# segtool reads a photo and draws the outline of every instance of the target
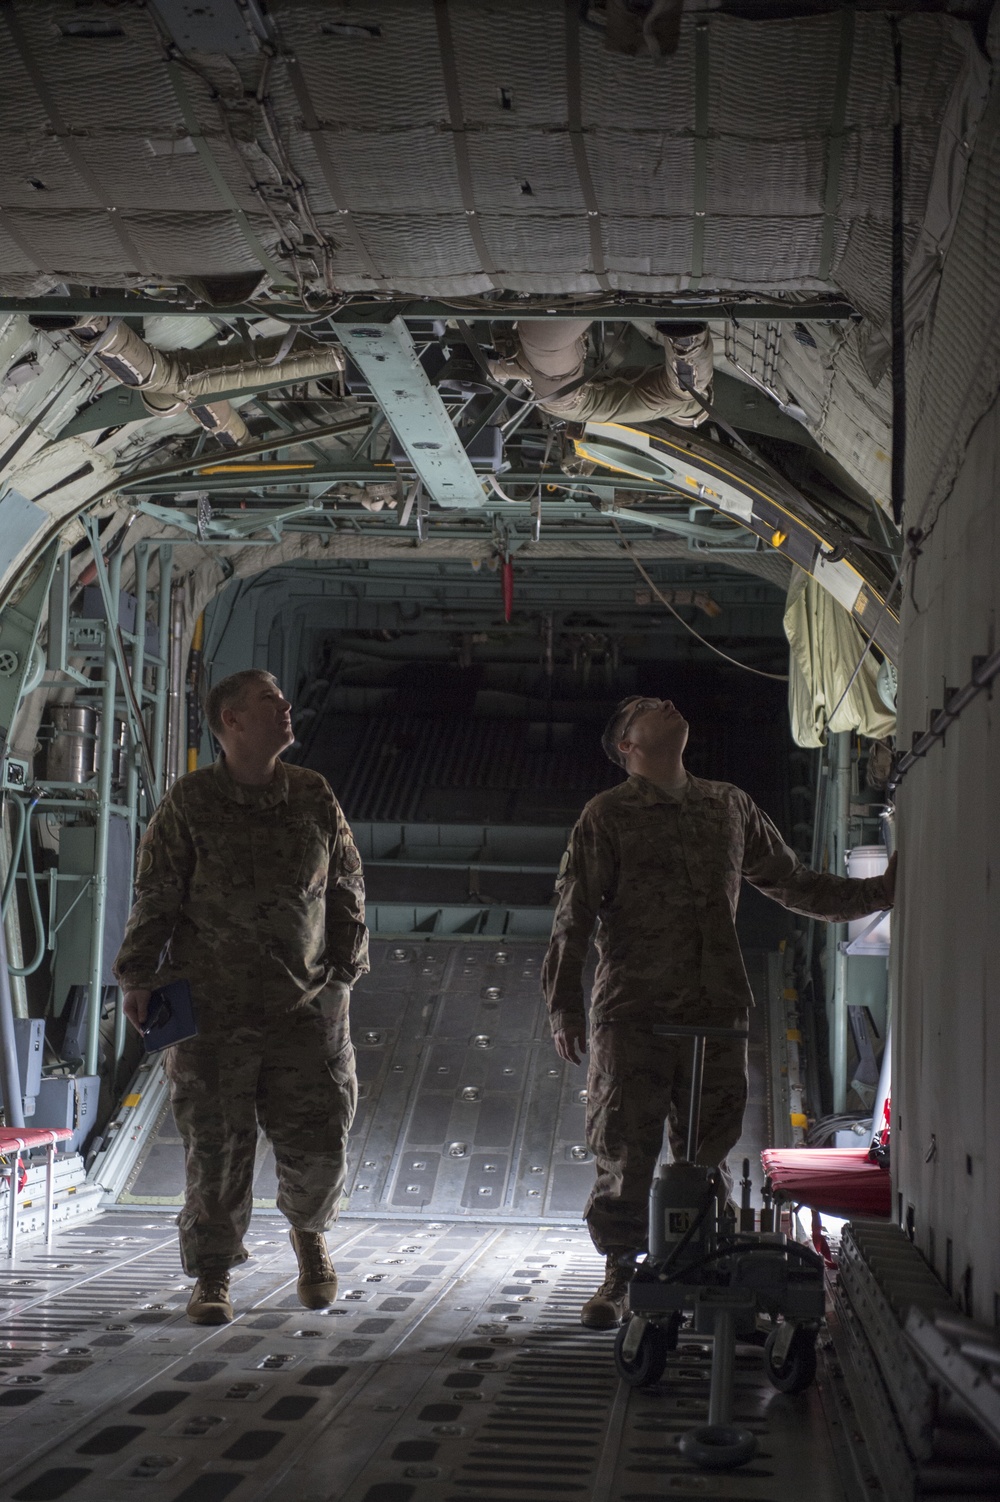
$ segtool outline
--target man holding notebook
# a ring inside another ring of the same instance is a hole
[[[197,1280],[187,1311],[195,1324],[230,1321],[229,1270],[248,1259],[243,1240],[251,1216],[258,1123],[272,1145],[278,1178],[277,1206],[288,1218],[299,1266],[298,1297],[307,1308],[323,1308],[336,1298],[337,1281],[323,1233],[335,1217],[345,1179],[347,1136],[358,1098],[348,1014],[350,987],[368,968],[361,860],[338,802],[321,774],[278,760],[293,740],[288,703],[271,674],[255,669],[230,675],[211,690],[206,705],[208,722],[224,753],[215,764],[189,773],[172,785],[150,822],[140,847],[135,902],[115,967],[131,1023],[144,1027],[152,989],[181,978],[190,984],[199,1033],[165,1053],[174,1115],[185,1145],[186,1199],[178,1220],[183,1269]]]

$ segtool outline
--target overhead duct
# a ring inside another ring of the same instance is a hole
[[[290,381],[316,379],[342,371],[346,360],[341,348],[308,344],[295,351],[296,333],[237,347],[240,354],[230,348],[164,352],[154,348],[122,320],[99,316],[80,321],[70,331],[73,337],[116,380],[139,391],[145,408],[154,416],[170,417],[187,410],[226,447],[236,447],[250,437],[246,425],[228,400],[213,401],[209,398],[222,392],[251,391],[284,378]]]
[[[665,348],[663,366],[603,374],[603,363],[590,377],[585,377],[586,337],[591,320],[566,319],[556,320],[519,320],[516,326],[519,347],[515,357],[491,362],[492,373],[500,380],[524,379],[531,383],[538,404],[553,415],[577,422],[643,423],[665,418],[682,427],[696,427],[706,420],[706,407],[682,384],[680,371],[703,399],[710,397],[714,365],[712,337],[704,324],[657,325],[657,333]]]

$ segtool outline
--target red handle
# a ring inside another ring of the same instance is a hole
[[[509,623],[511,619],[514,594],[514,574],[512,560],[507,557],[502,566],[502,584],[505,622]]]

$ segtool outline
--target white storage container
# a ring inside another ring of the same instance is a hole
[[[848,938],[849,952],[869,956],[888,955],[890,950],[891,915],[887,914],[867,935],[875,914],[850,922],[848,926]],[[881,875],[887,867],[888,857],[885,847],[881,844],[857,847],[848,851],[846,856],[847,874],[852,878],[868,878]]]

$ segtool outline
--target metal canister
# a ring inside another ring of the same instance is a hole
[[[80,784],[88,782],[95,773],[96,735],[98,716],[94,708],[72,704],[60,704],[51,707],[49,714],[50,723],[46,761],[46,776],[49,781]]]
[[[711,1206],[703,1215],[710,1186],[709,1170],[704,1167],[685,1163],[663,1164],[651,1187],[649,1227],[649,1252],[654,1259],[666,1258],[677,1249],[683,1239],[687,1237],[684,1261],[695,1260],[710,1250],[715,1230],[714,1215]]]
[[[113,722],[112,784],[117,787],[124,785],[126,779],[128,766],[128,734],[126,721],[116,715]]]

